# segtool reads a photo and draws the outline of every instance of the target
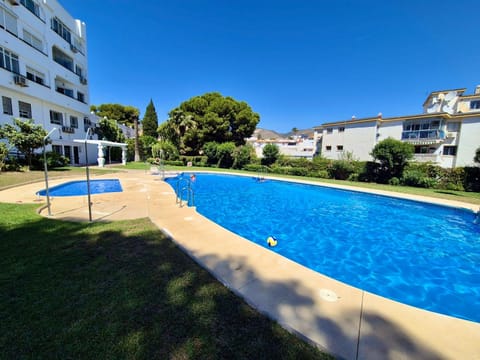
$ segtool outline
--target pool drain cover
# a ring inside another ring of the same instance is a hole
[[[329,289],[320,289],[319,294],[322,299],[331,302],[336,302],[339,298],[335,292]]]

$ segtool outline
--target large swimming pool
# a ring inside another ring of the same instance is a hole
[[[480,225],[474,223],[475,215],[472,211],[325,187],[273,180],[261,182],[251,177],[210,174],[197,174],[193,187],[197,211],[218,224],[254,242],[316,271],[364,290],[424,309],[473,321],[480,322]],[[266,241],[269,236],[274,236],[278,241],[277,246],[269,248]],[[178,178],[169,178],[168,181],[175,190]]]

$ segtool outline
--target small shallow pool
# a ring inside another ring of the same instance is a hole
[[[250,177],[199,173],[192,184],[197,211],[222,226],[254,242],[318,272],[359,288],[400,302],[436,312],[474,321],[480,322],[480,225],[474,223],[475,215],[472,211],[325,187],[273,180],[260,182]],[[279,241],[275,247],[267,247],[268,236],[273,236]],[[175,190],[178,178],[171,178],[167,180]]]
[[[54,197],[80,196],[88,194],[87,184],[87,180],[82,180],[78,181],[72,181],[51,187],[49,187],[49,196]],[[123,192],[119,179],[102,179],[100,180],[90,180],[90,194],[97,194],[117,192]],[[46,188],[37,192],[37,195],[42,196],[46,196]]]

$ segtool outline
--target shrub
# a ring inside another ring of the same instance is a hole
[[[393,177],[402,177],[403,172],[408,162],[408,160],[412,158],[414,153],[414,145],[391,138],[388,138],[376,144],[371,153],[372,157],[381,164],[377,172],[377,180],[381,182],[388,182],[389,179]]]
[[[183,161],[179,160],[167,160],[163,163],[166,165],[177,166],[184,166],[184,165]]]
[[[424,174],[421,170],[415,169],[411,169],[409,170],[405,170],[402,179],[402,183],[407,186],[419,187],[426,188],[434,188],[437,184],[437,180],[429,177]]]
[[[249,171],[257,172],[258,171],[268,171],[268,168],[260,164],[246,164],[243,168],[244,170]]]
[[[464,191],[464,184],[465,172],[464,168],[454,168],[452,169],[443,169],[439,177],[439,182],[437,186],[440,189],[451,190]]]
[[[0,170],[1,172],[4,167],[8,156],[8,149],[5,143],[0,142]]]
[[[464,170],[465,173],[463,185],[466,191],[469,191],[480,192],[480,167],[465,167]]]
[[[396,177],[392,177],[388,182],[389,185],[398,186],[400,184],[400,180]]]
[[[279,157],[280,152],[278,146],[274,144],[266,144],[263,150],[262,155],[263,153],[263,157],[261,160],[262,164],[268,166],[276,162],[276,161]]]
[[[349,178],[349,176],[355,172],[355,167],[353,163],[349,161],[345,160],[334,160],[329,170],[330,176],[335,179],[340,180],[345,180]]]

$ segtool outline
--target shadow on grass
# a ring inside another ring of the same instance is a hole
[[[462,195],[449,191],[436,190],[433,192],[441,194],[445,194],[449,195],[462,197]]]
[[[55,221],[37,216],[34,211],[36,206],[0,204],[1,213],[10,214],[0,219],[0,269],[0,347],[4,358],[37,358],[116,359],[127,358],[144,359],[253,358],[290,359],[305,358],[320,359],[329,357],[290,334],[268,318],[254,310],[195,263],[147,219],[126,222],[85,224]]]
[[[245,267],[245,259],[234,255],[222,260],[211,254],[201,260],[216,264],[216,271],[242,271],[241,282],[257,295],[256,311],[200,267],[147,219],[124,222],[87,224],[63,222],[42,218],[34,213],[35,205],[0,205],[0,210],[9,216],[0,218],[0,332],[0,346],[3,358],[31,358],[120,359],[124,358],[147,359],[326,359],[330,357],[285,331],[261,313],[278,319],[287,307],[294,310],[291,315],[300,323],[304,321],[323,334],[325,347],[345,358],[356,358],[358,312],[348,311],[335,320],[305,311],[315,295],[295,281],[284,279],[280,281],[262,281],[252,268]],[[374,313],[363,312],[362,341],[357,358],[391,359],[397,357],[399,347],[405,358],[438,359],[443,357],[433,349],[420,346],[395,324]],[[247,290],[239,290],[240,294],[248,300]],[[354,344],[349,348],[343,348],[344,344]]]

